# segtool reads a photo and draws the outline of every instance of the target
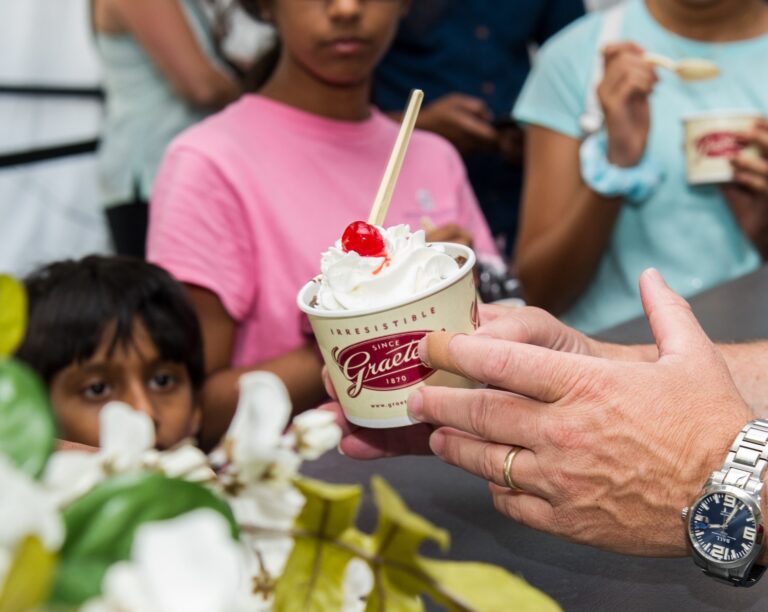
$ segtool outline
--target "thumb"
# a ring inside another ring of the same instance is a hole
[[[712,344],[695,317],[687,301],[670,289],[658,271],[652,267],[643,272],[640,278],[640,290],[643,307],[657,345],[660,358],[675,355],[690,355],[699,354],[701,350],[711,350]]]

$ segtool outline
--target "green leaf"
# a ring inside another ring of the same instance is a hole
[[[26,326],[27,310],[26,294],[23,285],[10,276],[0,274],[0,357],[6,357],[12,354],[22,340]]]
[[[274,608],[275,612],[318,612],[341,609],[343,600],[343,580],[347,564],[354,555],[353,546],[364,546],[364,537],[353,528],[362,492],[359,486],[333,485],[303,478],[295,484],[307,500],[295,523],[295,543],[282,575],[278,581],[275,593]]]
[[[374,586],[366,602],[366,612],[396,611],[401,612],[423,612],[422,596],[427,595],[450,611],[489,611],[506,610],[546,612],[559,610],[557,604],[521,579],[498,567],[486,564],[431,560],[418,555],[418,551],[425,540],[434,541],[445,550],[449,543],[449,534],[408,509],[397,494],[378,476],[371,479],[374,498],[379,510],[379,522],[374,535],[364,534],[353,527],[360,499],[360,489],[356,486],[333,485],[307,480],[296,483],[308,501],[296,522],[294,547],[276,589],[274,611],[283,612],[338,610],[342,605],[344,572],[349,561],[356,557],[368,562],[374,577]]]
[[[47,598],[53,577],[54,568],[56,559],[54,554],[46,550],[40,541],[34,535],[24,539],[18,547],[5,580],[5,584],[0,586],[0,612],[26,612],[33,609]]]
[[[439,588],[429,588],[429,594],[435,601],[450,610],[470,609],[480,612],[492,612],[500,610],[513,610],[517,612],[556,612],[561,609],[557,603],[518,577],[497,566],[481,563],[439,561],[422,558],[419,562],[422,571],[433,579]],[[459,606],[454,602],[460,602],[464,605]]]
[[[396,610],[399,612],[421,612],[425,609],[422,599],[419,595],[407,591],[400,588],[398,584],[392,581],[390,572],[381,572],[378,570],[374,570],[374,581],[375,585],[368,598],[365,610],[367,612],[379,612],[391,610]]]
[[[60,604],[79,604],[100,593],[102,580],[109,566],[118,561],[129,559],[135,533],[142,524],[173,518],[199,508],[210,508],[222,514],[230,523],[233,537],[237,538],[238,530],[229,506],[212,492],[200,485],[159,475],[145,474],[117,476],[104,482],[65,509],[64,518],[67,530],[67,537],[61,552],[51,601]]]
[[[21,469],[34,478],[41,473],[49,456],[54,448],[55,426],[54,419],[47,392],[44,385],[35,372],[23,364],[12,359],[2,358],[0,362],[0,452],[6,455]]]
[[[381,477],[373,476],[371,483],[375,501],[379,511],[378,525],[373,537],[375,555],[380,561],[379,565],[374,565],[375,586],[372,595],[369,599],[367,610],[390,609],[394,606],[404,609],[413,610],[421,610],[419,596],[426,591],[425,577],[419,572],[418,561],[418,551],[424,540],[435,541],[443,550],[447,550],[451,539],[448,532],[435,526],[425,519],[409,510],[394,490]]]

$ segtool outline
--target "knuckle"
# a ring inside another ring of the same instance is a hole
[[[584,424],[583,419],[575,415],[572,417],[564,418],[553,417],[547,425],[546,432],[547,439],[550,445],[559,451],[570,452],[578,451],[583,448],[587,432],[587,428]]]
[[[521,506],[515,496],[508,494],[495,496],[493,502],[497,511],[505,515],[512,520],[521,524],[525,524],[525,518],[522,512]]]
[[[486,435],[489,431],[489,427],[493,427],[492,409],[485,393],[478,393],[473,397],[469,412],[469,424],[471,432],[482,437],[486,437]]]
[[[484,382],[496,381],[504,377],[505,373],[508,372],[513,365],[514,360],[513,353],[507,346],[497,343],[489,347],[486,359],[482,362],[481,371]]]
[[[487,443],[483,445],[480,457],[480,463],[479,468],[481,476],[486,480],[493,482],[498,480],[497,470],[500,475],[502,467],[497,465],[495,449],[494,445]]]
[[[452,465],[456,465],[459,463],[460,455],[460,448],[455,439],[454,436],[446,435],[445,437],[443,449],[440,455],[443,460]]]

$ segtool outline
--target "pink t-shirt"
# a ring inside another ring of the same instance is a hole
[[[238,324],[232,366],[252,365],[302,346],[301,315],[295,303],[298,290],[319,271],[321,253],[334,243],[351,221],[367,218],[400,126],[376,110],[363,122],[345,122],[319,117],[256,95],[247,95],[224,110],[182,133],[169,147],[156,180],[151,199],[147,258],[170,271],[181,282],[200,286],[214,292]],[[472,233],[476,252],[492,255],[497,253],[491,235],[467,180],[461,158],[447,142],[433,134],[417,131],[412,138],[385,224],[406,223],[418,230],[422,217],[428,216],[436,226],[453,221]]]

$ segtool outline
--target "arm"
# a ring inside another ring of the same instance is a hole
[[[203,415],[200,443],[203,448],[211,448],[218,442],[228,428],[239,398],[238,379],[242,373],[257,370],[269,371],[279,376],[288,389],[295,411],[299,412],[317,405],[325,396],[321,376],[322,363],[312,346],[308,344],[275,358],[241,368],[230,368],[230,361],[235,333],[236,324],[214,292],[193,285],[186,286],[199,317],[202,330],[207,378],[201,396]]]
[[[215,66],[199,45],[178,0],[115,0],[115,8],[125,27],[137,40],[180,96],[194,105],[204,107],[220,107],[237,98],[241,91],[236,82]]]
[[[516,260],[521,283],[528,301],[557,313],[562,312],[583,292],[592,277],[607,245],[619,214],[621,199],[599,195],[586,186],[582,179],[578,140],[541,127],[531,126],[528,133],[526,157],[526,185],[523,198],[522,222],[517,244]],[[608,162],[619,167],[632,167],[639,163],[645,151],[650,127],[650,110],[649,97],[657,80],[652,67],[643,60],[643,49],[631,43],[622,43],[606,47],[603,53],[605,60],[605,75],[598,89],[598,96],[604,112]]]
[[[768,340],[750,343],[717,345],[725,360],[739,392],[758,418],[768,418]]]
[[[526,300],[530,303],[556,313],[564,311],[583,291],[592,277],[608,242],[620,209],[619,199],[608,199],[595,193],[583,183],[580,175],[579,152],[579,141],[539,126],[531,126],[527,129],[525,159],[525,185],[522,202],[521,225],[516,244],[515,262]]]

